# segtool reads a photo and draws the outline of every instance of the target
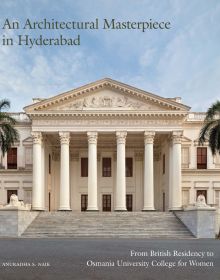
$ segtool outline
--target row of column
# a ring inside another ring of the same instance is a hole
[[[173,133],[172,140],[172,145],[170,148],[169,201],[169,206],[170,210],[174,210],[181,209],[182,202],[181,193],[181,136]],[[32,132],[33,142],[33,180],[32,203],[32,210],[45,210],[44,201],[44,196],[43,171],[42,164],[43,160],[42,145],[42,136],[40,132]],[[144,204],[143,211],[151,211],[155,210],[154,203],[154,172],[153,168],[154,164],[153,155],[153,147],[155,132],[151,131],[145,131],[144,136],[145,149],[144,154]],[[59,210],[63,210],[66,211],[71,210],[70,205],[70,187],[69,164],[69,150],[70,132],[60,132],[59,134],[61,146],[60,167],[60,199]],[[126,183],[125,160],[125,149],[127,132],[123,131],[116,132],[117,146],[117,161],[116,184],[116,200],[115,211],[126,211]],[[87,211],[98,211],[97,178],[97,140],[98,136],[97,132],[87,132],[88,142],[88,204]]]

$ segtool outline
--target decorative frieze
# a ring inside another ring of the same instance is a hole
[[[174,129],[172,128],[181,127],[183,120],[181,119],[166,119],[156,118],[152,117],[152,119],[145,119],[143,116],[141,120],[138,116],[135,116],[128,114],[124,116],[114,114],[114,116],[107,115],[106,113],[104,117],[102,114],[91,114],[87,115],[77,116],[73,119],[73,118],[69,119],[69,118],[64,119],[60,118],[52,118],[49,120],[42,116],[42,118],[33,120],[33,126],[36,130],[47,131],[45,132],[52,131],[58,131],[56,130],[62,131],[63,127],[68,127],[68,131],[76,131],[82,130],[86,131],[89,127],[95,130],[106,131],[113,128],[129,129],[129,128],[134,129],[140,129],[144,130],[147,127],[160,129],[164,131],[169,131]]]
[[[134,109],[138,109],[144,106],[145,104],[138,101],[133,100],[124,96],[111,96],[105,95],[107,96],[93,96],[84,98],[56,108],[58,110],[77,110],[90,109],[99,108],[97,109],[107,108],[111,109],[112,108],[121,108]],[[152,109],[150,108],[148,107],[148,109]]]

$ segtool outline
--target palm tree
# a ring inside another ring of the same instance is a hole
[[[16,125],[16,120],[7,113],[4,111],[10,108],[10,102],[6,99],[2,99],[4,100],[0,100],[0,148],[4,157],[5,154],[11,147],[15,142],[16,141],[18,141],[19,137],[18,131],[14,128],[15,123]]]
[[[204,142],[208,141],[212,154],[214,155],[218,153],[220,154],[220,102],[219,100],[212,104],[211,106],[208,110],[205,118],[204,123],[200,131],[199,142],[199,144],[204,144]]]

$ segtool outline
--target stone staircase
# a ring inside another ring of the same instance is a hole
[[[93,238],[116,238],[159,238],[163,239],[166,238],[170,239],[177,238],[194,238],[188,230],[172,213],[162,212],[102,212],[41,212],[38,216],[26,230],[21,237],[34,238],[74,238],[78,237]]]

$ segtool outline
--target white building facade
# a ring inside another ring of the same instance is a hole
[[[32,104],[24,108],[25,113],[11,114],[18,120],[16,127],[20,134],[20,139],[4,157],[1,154],[0,185],[0,204],[6,204],[11,194],[16,193],[19,199],[32,204],[32,210],[55,211],[61,210],[84,211],[159,211],[180,210],[185,206],[195,203],[197,196],[201,193],[205,195],[208,205],[220,207],[220,159],[219,155],[213,157],[208,145],[199,146],[198,139],[205,113],[190,113],[190,107],[182,104],[179,98],[164,98],[110,79],[104,79],[47,99],[37,100]]]

